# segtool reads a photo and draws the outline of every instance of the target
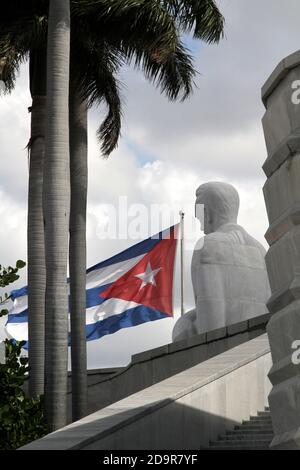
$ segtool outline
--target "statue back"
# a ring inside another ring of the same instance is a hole
[[[201,333],[252,318],[267,312],[266,303],[270,296],[270,291],[265,262],[265,250],[261,244],[247,233],[242,227],[236,224],[228,223],[217,231],[205,236],[203,247],[194,251],[192,262],[192,278],[195,298],[197,331]]]

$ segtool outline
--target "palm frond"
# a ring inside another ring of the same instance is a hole
[[[133,63],[136,68],[142,70],[149,81],[159,88],[169,99],[174,100],[179,98],[184,99],[192,92],[194,83],[193,79],[196,73],[193,64],[193,60],[187,49],[182,44],[176,29],[176,23],[172,17],[171,12],[167,12],[167,26],[159,22],[160,16],[153,16],[155,12],[163,10],[165,16],[166,8],[161,4],[161,0],[105,0],[101,1],[79,0],[77,5],[88,5],[89,16],[85,17],[79,8],[78,12],[82,27],[88,23],[90,30],[75,35],[79,37],[90,37],[94,48],[99,46],[99,31],[104,38],[106,43],[116,56],[128,64]],[[171,20],[172,41],[170,42],[168,26]],[[91,19],[89,15],[92,10],[95,19]],[[79,25],[78,21],[73,23]]]
[[[97,44],[86,42],[77,43],[77,48],[75,41],[72,45],[71,56],[71,62],[76,69],[71,68],[71,72],[75,84],[80,91],[82,98],[87,101],[89,107],[95,104],[98,105],[105,103],[108,109],[107,115],[97,132],[98,139],[101,144],[102,155],[107,157],[116,147],[120,136],[122,112],[120,92],[121,84],[116,78],[123,61],[119,51],[110,46],[104,41],[99,41]],[[76,67],[80,59],[80,68]]]
[[[14,87],[16,78],[21,64],[28,59],[29,53],[32,48],[37,48],[41,44],[45,43],[47,32],[47,16],[42,12],[38,14],[31,12],[29,6],[39,2],[30,1],[28,5],[24,6],[24,2],[13,0],[10,5],[5,7],[3,14],[0,19],[0,78],[4,83],[6,92],[11,92]],[[39,13],[38,8],[35,12]]]
[[[150,82],[160,89],[161,93],[166,95],[169,100],[176,100],[179,98],[183,101],[192,93],[194,85],[194,79],[196,72],[193,66],[193,60],[189,52],[179,40],[175,50],[170,54],[161,56],[160,51],[147,50],[147,48],[140,48],[137,44],[134,49],[123,45],[123,49],[119,49],[124,53],[124,58],[129,65],[132,61],[136,68],[142,71]]]
[[[89,29],[108,40],[112,38],[116,35],[121,36],[129,42],[133,39],[136,40],[139,36],[141,41],[151,43],[153,48],[158,48],[163,44],[165,49],[167,45],[169,51],[174,51],[176,47],[178,36],[176,26],[172,17],[165,7],[161,4],[161,0],[78,0],[72,3],[72,12],[76,20],[83,19],[85,23],[89,25]]]
[[[192,31],[195,37],[208,42],[216,42],[223,36],[224,19],[216,5],[214,0],[71,0],[72,26],[72,62],[77,70],[75,74],[83,97],[89,104],[106,102],[108,109],[108,114],[98,131],[98,136],[102,141],[103,154],[107,155],[115,148],[120,134],[121,114],[120,84],[117,79],[118,72],[123,63],[132,64],[144,72],[146,78],[171,100],[187,98],[193,91],[195,71],[192,57],[180,40],[180,32]],[[47,29],[48,0],[12,0],[5,4],[0,21],[0,79],[4,81],[7,91],[12,89],[21,63],[27,59],[29,53],[40,48],[46,43]]]
[[[103,95],[108,107],[108,113],[105,119],[97,131],[98,140],[102,143],[101,148],[104,156],[109,156],[112,151],[117,147],[121,131],[121,120],[122,116],[120,92],[120,86],[118,80],[114,76],[114,75],[108,72],[106,84],[103,90]]]
[[[209,43],[220,41],[224,35],[224,26],[225,20],[214,0],[162,0],[163,4],[168,11],[175,19],[182,30],[193,33],[194,37]]]
[[[4,84],[4,93],[10,93],[14,89],[16,78],[20,68],[20,65],[27,60],[28,54],[20,52],[7,42],[0,40],[0,79]]]

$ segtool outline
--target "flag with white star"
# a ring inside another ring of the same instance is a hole
[[[107,260],[100,263],[87,270],[86,285],[86,333],[87,341],[91,341],[113,333],[123,328],[128,328],[148,322],[172,317],[173,313],[172,299],[173,295],[173,278],[174,264],[177,241],[178,224],[131,247]],[[27,287],[11,292],[14,303],[8,317],[6,328],[8,335],[17,340],[28,341],[27,306]]]

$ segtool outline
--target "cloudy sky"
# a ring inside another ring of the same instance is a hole
[[[241,205],[239,223],[266,246],[264,234],[268,226],[262,191],[265,178],[261,168],[266,156],[261,120],[264,110],[260,97],[261,86],[280,60],[299,48],[299,29],[300,3],[296,0],[219,0],[219,6],[226,19],[226,37],[218,46],[210,46],[194,41],[189,41],[198,72],[196,89],[192,97],[184,103],[170,103],[159,92],[146,82],[142,74],[129,68],[123,69],[120,79],[123,83],[124,114],[122,136],[119,147],[107,162],[100,157],[95,137],[96,126],[103,116],[103,110],[93,109],[89,116],[89,172],[88,237],[88,267],[139,241],[127,237],[112,239],[103,237],[103,227],[111,206],[115,207],[119,216],[119,196],[127,197],[129,208],[133,204],[143,203],[151,215],[152,204],[165,204],[164,214],[178,220],[177,210],[182,206],[187,214],[187,233],[185,277],[185,301],[187,310],[194,305],[189,271],[193,244],[202,235],[199,227],[193,223],[193,206],[195,189],[202,183],[213,180],[232,182],[240,193]],[[0,264],[9,265],[19,258],[26,260],[26,219],[28,168],[27,154],[24,149],[29,139],[29,116],[26,110],[31,103],[28,91],[28,68],[23,65],[16,88],[10,97],[1,98],[0,113],[0,138],[1,148],[0,171]],[[170,342],[173,323],[171,319],[156,322],[122,331],[88,344],[89,368],[118,366],[128,363],[132,354]],[[167,226],[166,220],[143,229],[146,236]],[[175,280],[175,308],[177,317],[179,301],[178,273]],[[26,283],[25,271],[16,286]]]

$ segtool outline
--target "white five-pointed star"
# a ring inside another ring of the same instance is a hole
[[[148,284],[152,284],[152,285],[156,286],[155,275],[162,269],[160,268],[152,270],[150,262],[147,263],[146,271],[143,273],[135,276],[143,281],[140,287],[140,290]]]

